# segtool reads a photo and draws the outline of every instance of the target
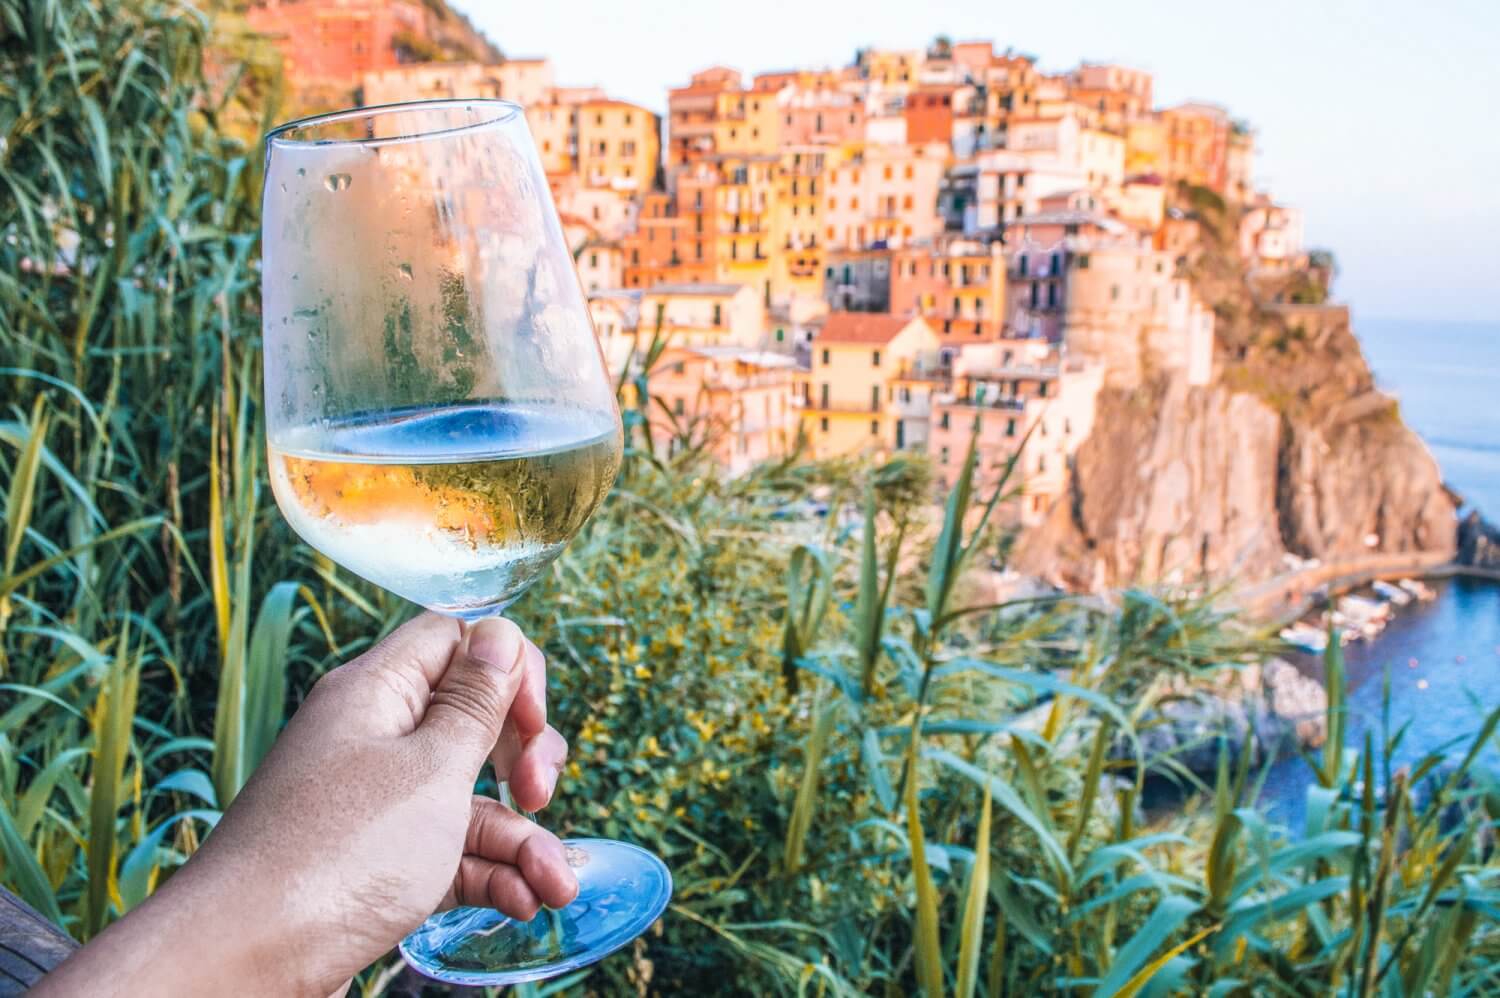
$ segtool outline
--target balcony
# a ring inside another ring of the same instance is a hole
[[[930,367],[921,365],[903,365],[899,369],[895,380],[939,384],[946,384],[952,380],[953,374],[951,367],[945,366]]]
[[[1005,395],[988,396],[983,394],[977,396],[967,393],[962,396],[934,400],[936,404],[951,406],[1002,411],[1024,412],[1027,404],[1026,399]]]
[[[882,410],[881,406],[869,402],[859,403],[853,403],[831,400],[825,403],[819,400],[800,400],[800,407],[802,411],[810,413],[825,413],[867,415],[879,415]]]

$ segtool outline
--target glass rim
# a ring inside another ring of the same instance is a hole
[[[525,111],[521,104],[503,99],[476,97],[472,98],[433,98],[349,108],[307,116],[280,124],[266,133],[265,142],[267,146],[295,148],[319,148],[345,146],[380,146],[461,134],[507,122]],[[476,105],[492,108],[496,112],[494,116],[456,126],[418,131],[389,136],[354,138],[302,139],[289,138],[287,134],[300,129],[363,118],[374,118],[385,114],[470,107]]]

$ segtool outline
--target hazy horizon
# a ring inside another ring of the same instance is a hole
[[[1097,0],[997,11],[976,0],[935,0],[926,4],[766,1],[752,6],[707,1],[690,7],[653,0],[625,6],[590,0],[528,8],[524,17],[511,17],[477,0],[453,0],[508,55],[551,57],[559,84],[600,84],[615,96],[665,112],[667,87],[684,84],[692,71],[720,63],[751,73],[784,68],[846,65],[858,46],[919,47],[941,33],[955,40],[982,38],[1035,55],[1047,71],[1065,70],[1082,60],[1119,62],[1153,71],[1158,105],[1199,98],[1220,103],[1257,130],[1256,183],[1305,212],[1308,244],[1333,249],[1341,268],[1334,295],[1359,317],[1482,322],[1500,320],[1500,197],[1493,177],[1500,160],[1500,134],[1487,103],[1500,91],[1500,67],[1487,49],[1500,42],[1500,6],[1464,0],[1420,12],[1388,0],[1303,5],[1285,0],[1208,11],[1188,0],[1164,0],[1128,10]]]

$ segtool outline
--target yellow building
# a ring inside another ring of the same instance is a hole
[[[765,314],[761,299],[754,289],[738,284],[718,283],[714,284],[659,284],[642,292],[639,309],[639,348],[644,351],[658,328],[673,347],[735,346],[749,348],[761,346],[765,338]]]
[[[525,112],[527,123],[540,157],[544,171],[549,174],[571,173],[575,167],[577,124],[577,106],[553,102],[544,102],[528,106]]]
[[[613,100],[595,100],[581,103],[577,109],[577,151],[578,169],[585,183],[591,186],[610,186],[627,190],[649,190],[655,182],[659,159],[659,122],[656,115],[644,108],[626,102]]]
[[[773,227],[779,159],[776,155],[715,155],[700,165],[713,170],[715,182],[712,188],[713,209],[708,221],[714,241],[713,257],[717,279],[722,282],[741,284],[753,288],[765,302],[772,296],[772,260],[780,243]]]
[[[771,230],[773,238],[770,297],[774,303],[789,303],[796,299],[815,301],[822,299],[822,273],[826,241],[821,238],[821,203],[825,192],[828,164],[838,159],[838,152],[819,146],[798,146],[784,149],[781,155],[772,206]]]
[[[922,318],[873,313],[834,312],[811,342],[811,361],[802,388],[802,426],[816,458],[867,450],[888,451],[906,443],[905,419],[918,417],[897,406],[895,383],[916,368],[936,368],[938,361],[940,338]]]
[[[737,89],[721,91],[715,95],[715,108],[712,129],[713,149],[715,153],[754,156],[775,154],[779,149],[781,119],[775,93],[766,91]]]
[[[1126,127],[1125,174],[1129,176],[1152,174],[1164,177],[1167,172],[1167,158],[1168,138],[1166,125],[1160,116],[1153,115],[1129,122]]]

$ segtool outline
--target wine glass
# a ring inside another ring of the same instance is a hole
[[[603,501],[616,475],[623,450],[620,415],[579,283],[522,111],[510,102],[459,98],[347,110],[285,124],[268,134],[262,229],[265,402],[271,484],[282,513],[305,542],[351,571],[424,607],[468,621],[500,613],[545,569]],[[400,945],[404,957],[421,973],[458,985],[498,985],[545,978],[592,963],[633,939],[661,914],[671,893],[671,876],[658,858],[627,843],[590,839],[565,842],[581,888],[573,905],[522,924],[489,909],[461,908],[433,915]]]

